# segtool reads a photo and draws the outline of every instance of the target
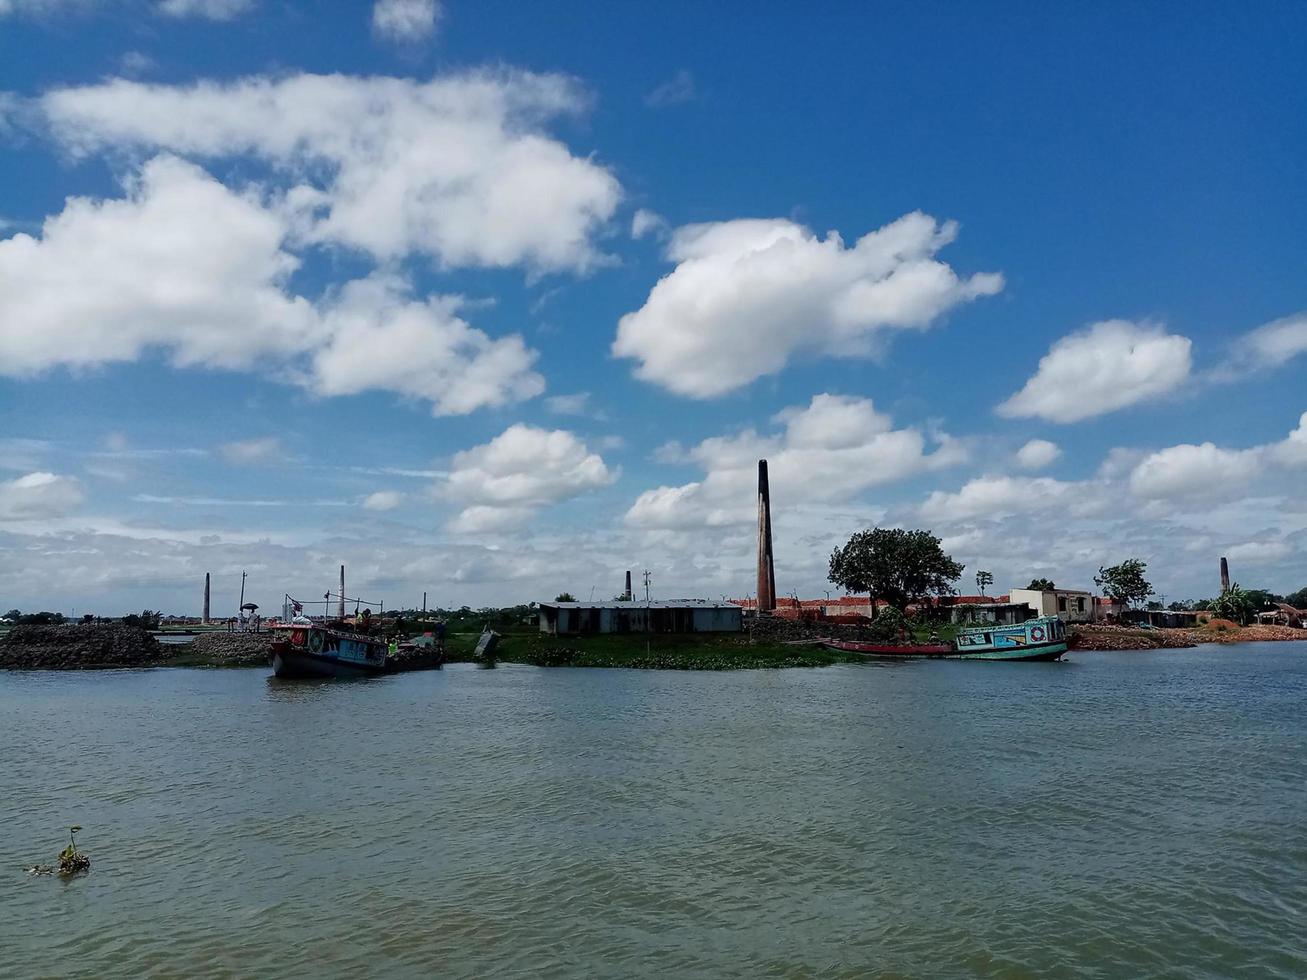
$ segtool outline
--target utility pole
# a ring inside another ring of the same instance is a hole
[[[240,605],[242,608],[244,604],[245,584],[247,575],[246,571],[242,571],[242,576],[240,594]]]
[[[646,604],[650,601],[650,590],[651,574],[649,570],[645,570],[643,574]]]

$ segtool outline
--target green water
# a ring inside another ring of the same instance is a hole
[[[0,840],[0,975],[27,976],[856,977],[1307,977],[1307,644],[1253,644],[1140,654],[1076,653],[1069,664],[930,662],[730,673],[461,668],[352,683],[276,682],[260,669],[0,674],[1,796],[7,832]],[[74,822],[94,870],[71,882],[25,876],[24,866],[53,859]]]

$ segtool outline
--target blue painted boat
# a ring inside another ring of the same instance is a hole
[[[873,657],[921,659],[957,659],[1003,661],[1049,661],[1059,659],[1067,650],[1065,626],[1057,617],[1046,617],[1006,626],[999,625],[970,628],[959,631],[952,644],[892,644],[826,640],[823,645],[830,649]]]
[[[272,627],[276,637],[272,642],[269,657],[275,676],[282,678],[356,677],[384,673],[386,669],[387,644],[383,639],[362,633],[355,633],[318,624],[294,623]]]

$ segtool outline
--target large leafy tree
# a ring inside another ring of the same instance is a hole
[[[1139,559],[1131,558],[1118,565],[1101,568],[1093,581],[1111,598],[1126,605],[1142,601],[1154,593],[1152,586],[1145,578],[1146,563]]]
[[[1285,602],[1290,605],[1298,609],[1307,609],[1307,587],[1291,593],[1285,597]]]
[[[1027,587],[1028,590],[1046,591],[1053,591],[1055,588],[1053,581],[1047,578],[1033,578],[1031,582]]]
[[[873,601],[882,599],[901,609],[927,597],[956,594],[952,584],[961,576],[964,566],[943,552],[940,540],[928,531],[884,528],[856,532],[843,547],[835,550],[830,557],[829,579],[851,593],[868,593]]]
[[[975,578],[980,594],[984,597],[986,587],[993,584],[994,578],[991,572],[984,570],[980,570],[976,572]]]

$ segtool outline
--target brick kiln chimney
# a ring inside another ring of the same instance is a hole
[[[210,592],[211,578],[210,573],[206,572],[203,597],[203,607],[202,622],[207,625],[210,621]]]
[[[1220,557],[1220,565],[1221,587],[1223,592],[1230,588],[1230,581],[1227,557]]]
[[[775,585],[769,485],[767,463],[765,459],[758,462],[758,556],[757,579],[757,611],[760,613],[774,611],[776,594]]]
[[[633,599],[632,586],[632,580],[631,571],[627,570],[625,574],[625,588],[624,597],[626,601],[630,601]]]

